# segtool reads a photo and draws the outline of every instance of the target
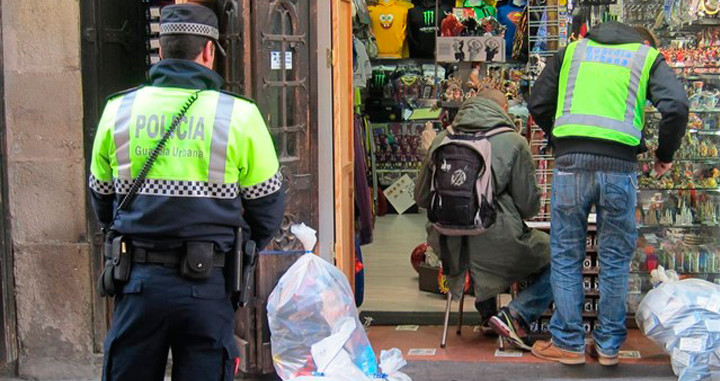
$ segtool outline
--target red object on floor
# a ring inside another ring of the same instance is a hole
[[[411,263],[415,271],[419,274],[420,272],[420,265],[425,262],[426,256],[426,252],[428,248],[428,243],[422,243],[416,247],[412,252],[410,257]]]
[[[498,348],[497,339],[484,336],[478,332],[474,332],[474,326],[464,326],[461,337],[455,334],[455,328],[451,329],[448,335],[448,343],[445,349],[440,348],[442,326],[421,326],[418,331],[397,331],[395,326],[371,326],[368,331],[368,336],[373,347],[377,354],[382,350],[386,350],[396,347],[401,350],[406,360],[413,361],[499,362],[504,363],[550,363],[544,360],[537,358],[528,352],[524,352],[522,357],[496,357],[495,352]],[[658,365],[669,366],[670,359],[662,350],[648,339],[637,329],[629,329],[628,338],[620,351],[637,351],[642,358],[636,359],[620,358],[620,364]],[[407,354],[410,349],[436,349],[435,356],[411,356]],[[597,361],[587,356],[588,363],[593,363]]]

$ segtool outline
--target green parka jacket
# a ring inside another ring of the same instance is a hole
[[[428,243],[441,257],[446,274],[450,274],[448,281],[454,295],[459,295],[464,280],[468,262],[477,300],[486,300],[506,290],[514,282],[527,279],[540,273],[550,263],[549,236],[545,233],[528,227],[523,221],[535,216],[539,212],[541,192],[536,182],[535,169],[526,139],[516,132],[507,132],[489,138],[492,148],[492,160],[491,164],[498,212],[496,221],[483,235],[464,237],[444,237],[444,243],[441,248],[439,234],[428,224]],[[473,98],[463,104],[453,123],[453,129],[462,132],[478,132],[499,127],[514,127],[513,121],[494,101],[482,98]],[[434,141],[422,166],[415,191],[415,200],[421,208],[429,208],[432,171],[430,164],[433,152],[448,132],[441,132]]]

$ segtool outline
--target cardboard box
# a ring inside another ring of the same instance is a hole
[[[419,279],[418,283],[420,291],[430,292],[432,293],[441,294],[438,283],[438,278],[439,268],[430,267],[423,263],[419,268]]]

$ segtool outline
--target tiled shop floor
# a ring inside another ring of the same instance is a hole
[[[497,339],[483,336],[475,331],[473,326],[464,326],[461,336],[456,335],[456,327],[450,327],[448,334],[447,346],[444,350],[440,348],[442,326],[421,326],[416,331],[398,330],[396,326],[371,326],[368,331],[368,335],[375,351],[379,354],[380,350],[396,347],[402,350],[404,357],[409,361],[433,361],[478,362],[526,363],[546,363],[546,361],[536,358],[530,352],[525,352],[519,357],[506,357],[495,355],[498,348]],[[621,350],[623,355],[620,364],[663,365],[669,366],[669,357],[657,346],[646,338],[637,329],[629,330],[628,339]],[[639,355],[639,358],[625,358],[625,356]],[[588,355],[588,363],[595,362]],[[408,329],[407,326],[400,329]]]

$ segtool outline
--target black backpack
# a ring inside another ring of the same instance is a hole
[[[508,127],[501,127],[474,134],[459,134],[449,128],[448,133],[433,153],[431,164],[432,171],[431,202],[428,212],[428,219],[439,233],[450,236],[478,235],[485,232],[495,221],[497,211],[494,202],[491,165],[491,145],[488,139],[493,136],[514,130]]]

